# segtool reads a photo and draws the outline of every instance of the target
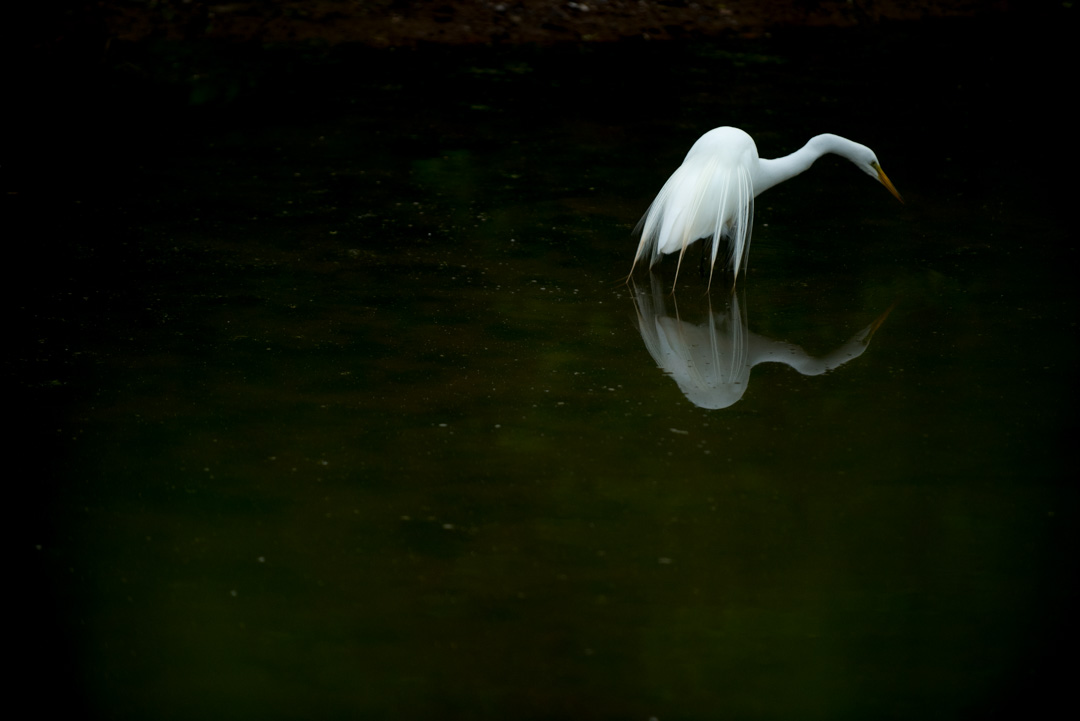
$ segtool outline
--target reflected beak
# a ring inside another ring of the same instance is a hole
[[[891,194],[895,197],[903,204],[903,199],[881,168],[881,167],[875,164],[873,166],[877,173],[879,181],[889,190]]]
[[[889,308],[869,326],[869,334],[867,335],[866,342],[868,343],[873,334],[879,329],[896,305],[895,301]],[[891,189],[891,184],[889,186]]]

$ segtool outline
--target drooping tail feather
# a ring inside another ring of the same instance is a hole
[[[675,282],[686,247],[703,238],[712,240],[710,285],[722,238],[728,242],[724,260],[735,276],[746,266],[753,220],[753,185],[749,170],[745,167],[721,168],[717,158],[706,156],[702,158],[690,158],[671,176],[633,231],[641,236],[630,274],[645,254],[650,256],[650,268],[665,254],[679,251]]]

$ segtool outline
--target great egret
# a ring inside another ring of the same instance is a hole
[[[654,280],[649,292],[634,285],[634,301],[642,340],[658,366],[677,383],[687,399],[701,408],[712,409],[726,408],[741,400],[748,387],[752,368],[761,363],[772,362],[785,364],[806,376],[821,375],[861,356],[867,349],[874,334],[892,311],[892,306],[837,349],[821,357],[812,356],[797,345],[763,336],[749,330],[744,287],[726,297],[720,313],[714,313],[710,295],[706,322],[694,323],[680,319],[677,307],[673,315],[667,308],[660,283]]]
[[[679,251],[676,279],[686,248],[698,239],[712,239],[710,285],[722,237],[728,241],[726,262],[736,279],[740,269],[745,267],[752,230],[754,198],[766,190],[805,171],[821,156],[830,153],[842,156],[879,181],[902,203],[902,198],[883,171],[874,153],[870,148],[834,134],[817,135],[794,153],[777,159],[760,159],[754,140],[743,130],[726,126],[710,130],[694,143],[681,166],[672,174],[635,229],[640,238],[631,273],[642,256],[651,252],[650,267],[663,255]]]

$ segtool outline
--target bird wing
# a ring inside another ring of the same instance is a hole
[[[681,260],[686,248],[699,238],[713,234],[715,228],[703,226],[701,220],[705,218],[713,194],[710,181],[719,171],[719,160],[714,156],[691,156],[672,174],[635,228],[634,234],[640,233],[640,240],[634,262],[634,266],[645,254],[650,256],[649,265],[654,265],[662,255],[679,251]]]
[[[724,260],[736,275],[745,262],[748,253],[753,217],[753,182],[748,168],[743,165],[730,166],[714,154],[700,154],[688,158],[667,181],[633,231],[641,236],[633,266],[645,255],[650,255],[650,267],[664,254],[679,252],[679,263],[676,270],[676,280],[686,248],[700,238],[712,238],[711,265],[715,267],[721,239],[726,237],[728,245]]]

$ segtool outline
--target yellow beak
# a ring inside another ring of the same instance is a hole
[[[904,202],[900,194],[893,185],[881,168],[875,163],[873,166],[877,173],[879,181],[889,190],[891,194],[895,197],[902,203]]]

